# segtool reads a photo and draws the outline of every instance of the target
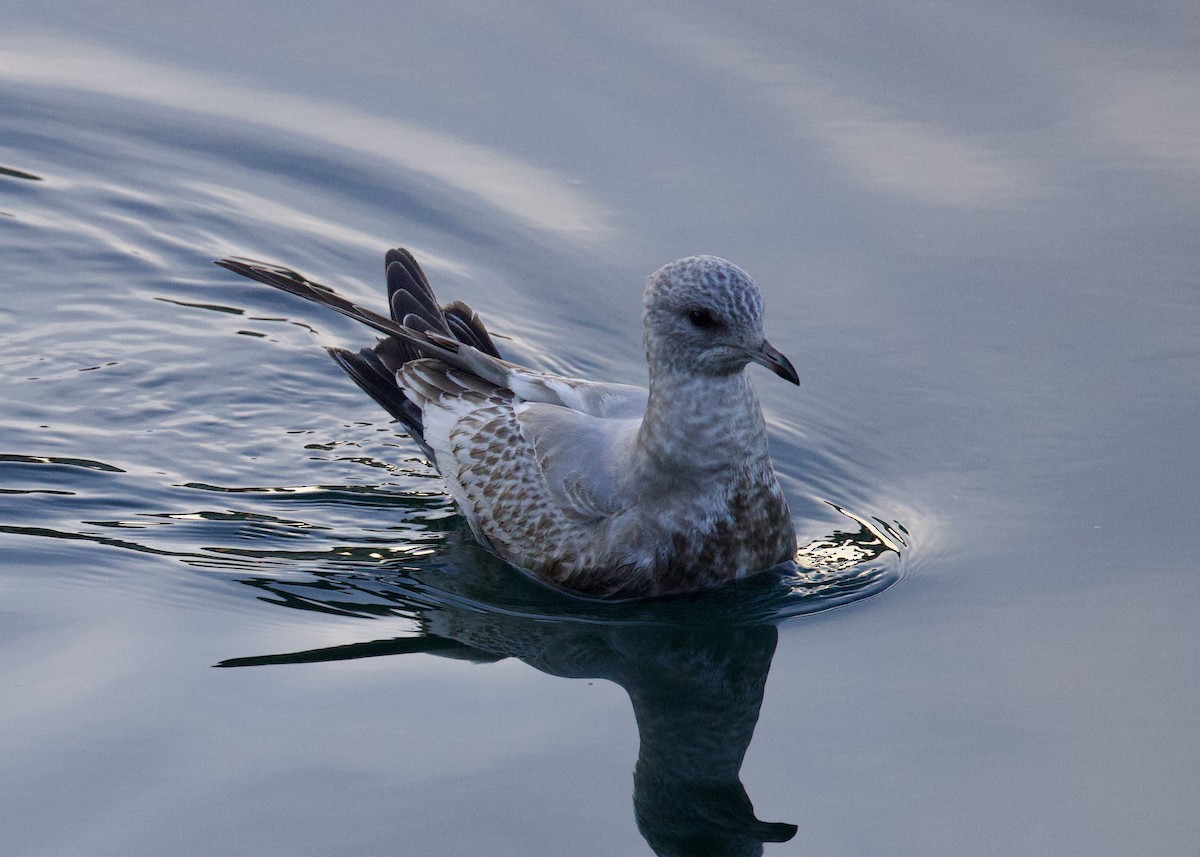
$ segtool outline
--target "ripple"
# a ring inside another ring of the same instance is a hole
[[[0,166],[0,176],[6,176],[12,178],[35,181],[40,181],[44,180],[40,176],[27,172],[8,167]]]
[[[601,226],[607,218],[599,206],[560,176],[474,143],[465,142],[445,133],[287,94],[255,89],[128,56],[75,43],[45,39],[32,50],[25,45],[0,49],[0,75],[12,81],[128,99],[162,109],[191,111],[194,115],[248,123],[293,137],[308,137],[329,145],[383,159],[399,167],[425,174],[463,193],[480,199],[528,226],[562,235],[589,237],[607,233]],[[226,196],[240,193],[234,188],[220,189]]]
[[[408,617],[433,609],[495,614],[544,622],[739,626],[774,623],[851,604],[883,592],[902,578],[907,546],[883,535],[884,527],[841,511],[857,526],[802,547],[795,563],[746,579],[699,592],[663,598],[618,601],[586,598],[556,590],[499,560],[476,544],[460,517],[452,519],[443,533],[423,543],[381,548],[335,549],[342,568],[313,570],[301,577],[270,578],[259,575],[240,579],[242,583],[273,595],[272,603],[365,618],[389,615]],[[259,553],[258,557],[292,561],[291,570],[296,572],[298,555],[272,551]]]
[[[684,596],[624,601],[595,600],[560,592],[502,562],[479,545],[441,491],[403,491],[372,485],[233,486],[199,482],[178,483],[169,490],[153,487],[155,479],[90,459],[6,454],[2,460],[50,475],[55,467],[97,472],[126,483],[93,488],[75,479],[62,489],[54,477],[9,491],[24,495],[51,494],[60,496],[51,521],[31,506],[0,527],[0,532],[42,539],[88,541],[104,547],[169,557],[200,571],[229,573],[242,583],[274,593],[281,605],[302,601],[306,609],[377,618],[384,603],[399,617],[427,610],[483,611],[544,621],[739,625],[773,623],[850,604],[886,590],[901,578],[910,545],[905,527],[828,504],[846,525],[799,548],[793,563],[741,581]],[[199,494],[228,498],[231,505],[214,508],[188,503]],[[118,518],[94,514],[122,506],[129,510]],[[135,487],[148,481],[151,488],[144,492]]]
[[[21,464],[50,465],[73,467],[112,473],[124,473],[125,471],[113,465],[87,459],[55,456],[39,456],[19,454],[0,454],[0,463],[8,462]]]

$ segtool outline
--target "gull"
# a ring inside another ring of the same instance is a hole
[[[385,255],[390,318],[363,307],[289,269],[238,257],[216,261],[224,268],[336,310],[385,334],[376,344],[355,352],[335,347],[328,351],[350,378],[405,427],[438,472],[477,540],[505,561],[564,591],[591,597],[632,598],[688,592],[750,575],[793,560],[797,540],[787,504],[772,465],[762,409],[744,369],[755,362],[795,385],[800,382],[793,366],[763,335],[763,300],[755,282],[739,267],[715,256],[693,256],[665,265],[648,278],[644,294],[644,344],[650,380],[647,388],[557,376],[505,361],[476,312],[460,300],[441,306],[412,253],[398,247]]]

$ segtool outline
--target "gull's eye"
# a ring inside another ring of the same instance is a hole
[[[709,311],[704,309],[695,309],[688,312],[688,319],[692,325],[698,328],[707,328],[716,325],[717,321]]]

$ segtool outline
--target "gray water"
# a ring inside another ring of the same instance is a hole
[[[461,855],[466,854],[1191,855],[1200,844],[1200,590],[1192,560],[1200,458],[1200,15],[1190,3],[1125,6],[852,3],[826,9],[730,4],[486,4],[117,3],[9,4],[0,33],[0,822],[6,855]],[[355,323],[218,269],[211,260],[237,254],[290,266],[364,303],[381,304],[383,251],[412,247],[443,296],[470,301],[515,360],[588,377],[641,383],[640,292],[647,273],[683,254],[717,253],[745,267],[764,289],[768,335],[800,369],[800,390],[752,369],[770,423],[775,460],[813,569],[662,604],[583,603],[547,592],[477,548],[417,450],[339,371],[322,349],[372,341]]]

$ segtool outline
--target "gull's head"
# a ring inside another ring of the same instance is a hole
[[[757,285],[742,269],[723,259],[712,256],[693,256],[667,264],[648,278],[644,300],[644,333],[646,349],[652,372],[663,371],[688,375],[730,375],[740,372],[749,362],[759,363],[786,380],[798,384],[798,376],[790,361],[765,339],[763,332],[763,301]]]

